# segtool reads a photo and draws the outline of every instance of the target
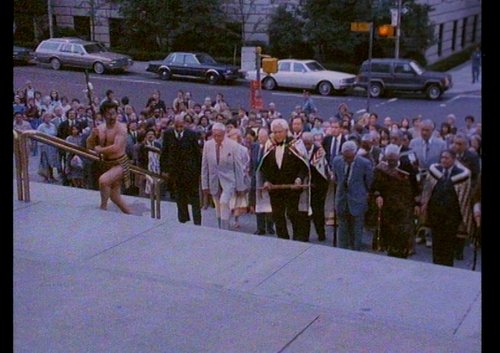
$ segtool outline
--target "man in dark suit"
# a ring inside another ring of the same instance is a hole
[[[329,182],[325,157],[325,152],[323,147],[314,145],[314,138],[312,132],[304,132],[302,135],[302,140],[305,146],[310,167],[311,175],[311,197],[312,219],[320,242],[325,241],[325,201],[328,188]],[[310,226],[306,229],[310,230]]]
[[[262,160],[260,168],[264,178],[263,188],[269,191],[273,220],[276,226],[276,232],[279,238],[289,239],[286,220],[286,214],[292,223],[293,233],[293,240],[306,241],[308,233],[306,229],[307,221],[299,210],[299,202],[303,189],[299,187],[304,183],[309,173],[307,161],[300,154],[295,145],[296,141],[292,138],[287,136],[289,131],[288,123],[283,119],[275,119],[271,124],[271,130],[273,134],[273,142],[266,152]],[[297,189],[291,188],[279,189],[272,186],[282,184],[293,186],[296,185]]]
[[[201,212],[200,203],[199,184],[201,172],[201,151],[198,142],[198,137],[195,132],[185,128],[185,123],[183,117],[177,115],[174,120],[174,128],[165,131],[163,137],[163,143],[160,158],[160,166],[162,174],[171,179],[176,191],[176,201],[178,212],[178,218],[179,222],[184,223],[190,220],[188,209],[188,204],[192,204],[192,216],[194,225],[201,225]]]
[[[331,134],[324,137],[322,144],[326,154],[325,155],[326,160],[331,170],[333,160],[336,156],[340,154],[341,148],[343,144],[346,140],[346,138],[341,132],[341,127],[339,121],[333,121],[330,126],[331,126]]]
[[[456,165],[456,155],[454,151],[446,150],[441,153],[440,162],[432,164],[429,168],[429,172],[425,182],[421,201],[422,207],[421,211],[426,217],[427,223],[432,230],[433,238],[432,252],[433,256],[433,263],[449,266],[453,266],[456,244],[456,237],[460,224],[464,223],[464,229],[471,235],[472,223],[472,208],[470,205],[470,170]]]
[[[478,181],[478,177],[480,173],[480,165],[479,156],[476,152],[469,150],[469,138],[461,132],[454,137],[453,142],[451,149],[456,152],[457,156],[457,161],[460,163],[470,171],[471,179],[471,189],[474,189]],[[455,260],[463,260],[463,250],[465,245],[465,241],[464,234],[458,234],[456,245],[455,254]]]
[[[337,184],[335,198],[335,210],[338,216],[339,226],[338,246],[341,248],[347,248],[355,250],[361,250],[362,239],[365,214],[368,208],[368,192],[370,189],[373,178],[373,167],[371,162],[365,158],[356,155],[357,149],[356,143],[352,141],[348,141],[343,144],[341,154],[334,159],[333,164],[333,169],[334,179]]]

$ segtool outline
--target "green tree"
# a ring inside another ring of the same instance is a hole
[[[124,18],[126,31],[123,42],[125,45],[139,47],[143,49],[156,50],[164,50],[169,51],[175,35],[175,31],[178,27],[181,19],[179,17],[182,0],[117,0],[120,5],[120,11]]]
[[[305,20],[304,33],[307,39],[314,48],[316,57],[320,60],[351,61],[354,59],[353,55],[360,44],[365,42],[366,36],[352,33],[350,30],[350,23],[361,20],[365,21],[370,18],[371,0],[338,0],[334,1],[326,0],[307,0],[303,7],[303,16]]]
[[[396,1],[390,0],[306,0],[303,9],[303,15],[305,19],[304,34],[309,42],[313,45],[317,57],[321,60],[359,63],[368,57],[369,33],[358,33],[350,31],[350,24],[357,21],[368,22],[374,21],[375,25],[391,23],[390,9],[396,7]],[[428,17],[432,7],[426,4],[419,4],[414,0],[403,0],[403,6],[408,11],[401,17],[401,26],[400,49],[401,57],[410,57],[416,59],[425,64],[424,53],[434,42],[434,28]],[[379,38],[375,36],[373,46],[373,57],[393,57],[395,44],[394,38]]]
[[[165,51],[180,50],[199,50],[215,52],[220,49],[228,46],[228,42],[224,35],[226,31],[226,23],[220,5],[220,0],[206,0],[202,1],[194,0],[117,0],[120,4],[120,11],[124,17],[126,32],[126,42],[135,46],[139,46],[144,49]]]
[[[286,5],[280,5],[271,17],[268,29],[268,33],[269,37],[271,54],[279,58],[311,58],[311,47],[305,42],[302,30],[304,23],[296,7],[289,11]]]
[[[26,42],[27,41],[37,41],[46,36],[45,33],[48,27],[47,8],[47,0],[14,0],[14,23],[15,27],[14,36],[14,40]]]

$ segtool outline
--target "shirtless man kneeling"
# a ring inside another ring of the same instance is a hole
[[[101,156],[101,163],[103,170],[107,170],[99,177],[99,187],[101,195],[101,203],[100,208],[106,211],[108,200],[109,199],[118,206],[123,213],[130,214],[132,213],[130,209],[125,203],[120,194],[121,184],[122,178],[126,188],[130,183],[129,161],[125,152],[126,148],[126,144],[127,130],[125,125],[117,121],[117,105],[112,102],[106,102],[101,105],[101,112],[106,122],[94,128],[86,141],[87,148],[92,149]]]

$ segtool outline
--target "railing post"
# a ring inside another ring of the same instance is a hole
[[[152,188],[150,189],[150,193],[151,211],[151,218],[155,218],[156,216],[156,209],[155,196],[156,182],[155,178],[152,178],[151,176],[152,182]],[[148,177],[150,176],[146,176],[146,180]]]
[[[21,134],[19,142],[20,151],[21,173],[23,193],[23,200],[29,203],[30,199],[30,195],[29,174],[29,155],[27,143],[27,137],[25,134]]]
[[[20,151],[20,147],[19,134],[14,130],[13,129],[14,137],[14,155],[15,159],[16,177],[16,183],[18,198],[19,202],[24,200],[24,195],[22,181],[22,165]]]
[[[154,178],[156,179],[155,187],[156,203],[156,218],[159,219],[161,218],[161,189],[162,179],[158,178]]]

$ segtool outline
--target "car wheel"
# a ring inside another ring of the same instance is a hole
[[[52,58],[50,62],[51,66],[53,70],[59,70],[61,68],[61,64],[60,60],[56,58]]]
[[[207,74],[206,79],[209,84],[213,85],[217,83],[219,79],[218,75],[213,72],[211,72]]]
[[[333,87],[331,83],[327,81],[321,81],[318,85],[318,91],[321,95],[326,96],[330,95],[333,91]]]
[[[381,84],[379,83],[371,83],[370,86],[369,92],[371,97],[376,98],[382,96],[383,92],[383,88]]]
[[[105,68],[103,64],[99,62],[97,62],[93,64],[93,69],[96,74],[103,74],[105,70]]]
[[[439,86],[435,84],[431,84],[433,85],[428,86],[426,92],[428,98],[432,100],[438,99],[441,96],[442,92]]]
[[[267,90],[273,90],[275,89],[277,85],[275,80],[274,79],[270,77],[266,77],[263,81],[262,86]]]
[[[169,80],[171,76],[170,71],[165,69],[163,70],[161,70],[159,74],[161,79],[164,80]]]

